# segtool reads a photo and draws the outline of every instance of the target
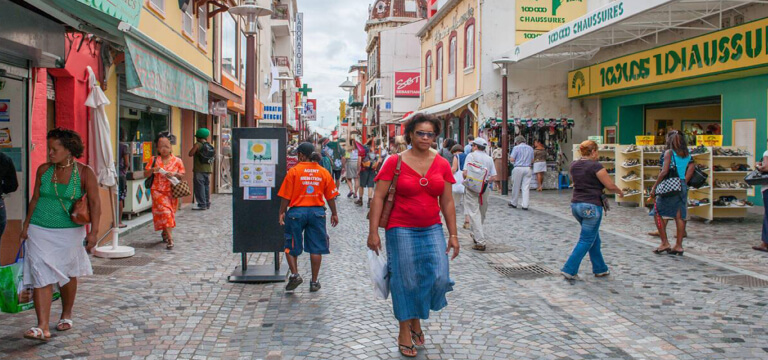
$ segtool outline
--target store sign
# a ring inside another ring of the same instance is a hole
[[[420,97],[420,72],[395,72],[395,97]]]
[[[282,121],[282,103],[267,103],[264,107],[264,115],[263,120],[271,120]]]
[[[315,99],[307,99],[307,100],[304,106],[303,116],[306,121],[316,121],[317,119],[317,100]]]
[[[595,142],[598,145],[602,145],[603,143],[603,136],[590,136],[589,135],[588,140]]]
[[[473,17],[475,10],[472,6],[467,6],[466,11],[461,14],[456,13],[452,16],[447,16],[442,24],[443,28],[441,29],[435,29],[433,32],[432,40],[435,45],[443,39],[447,37],[454,31],[458,29],[464,25],[466,21]],[[450,20],[450,25],[447,24]]]
[[[298,77],[303,77],[303,39],[304,41],[303,32],[303,13],[299,12],[296,16],[295,51],[296,55],[295,64],[295,75]]]
[[[646,11],[678,0],[623,0],[619,1],[613,1],[602,7],[550,31],[544,36],[536,38],[518,46],[512,51],[514,55],[513,60],[520,61],[565,43],[577,37],[589,34]],[[541,0],[537,2],[545,3],[545,0]],[[563,2],[568,0],[559,0]]]
[[[226,116],[227,114],[227,101],[211,101],[209,104],[209,114],[215,116]]]
[[[517,44],[536,38],[540,34],[545,33],[586,14],[587,10],[587,0],[518,0],[515,2],[516,16]]]
[[[138,27],[142,8],[142,0],[77,0],[77,1],[127,23],[135,27]]]
[[[696,135],[696,142],[697,146],[714,147],[721,147],[723,143],[723,135]]]
[[[144,97],[154,99],[169,105],[191,110],[205,114],[208,113],[208,83],[199,77],[191,74],[178,66],[172,61],[163,57],[156,52],[135,41],[129,37],[124,37],[127,45],[126,54],[131,59],[126,61],[126,75],[128,91],[133,94]]]
[[[701,77],[768,65],[768,44],[764,43],[768,35],[768,17],[760,20],[638,53],[608,61],[569,73],[569,98],[578,97]]]
[[[636,136],[636,145],[639,146],[651,146],[655,145],[655,136]]]

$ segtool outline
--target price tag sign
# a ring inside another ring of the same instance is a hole
[[[718,147],[722,146],[723,139],[723,135],[697,135],[696,140],[697,146],[714,147]]]
[[[152,159],[152,142],[143,142],[142,144],[142,148],[143,162],[146,163],[150,162]]]
[[[594,142],[598,145],[602,145],[603,143],[603,136],[589,136],[588,139]]]
[[[651,146],[655,145],[655,136],[651,135],[652,136],[636,136],[636,145],[639,146]]]

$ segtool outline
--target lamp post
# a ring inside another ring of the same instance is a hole
[[[256,5],[256,0],[243,0],[241,5],[229,8],[228,12],[233,15],[240,16],[246,23],[246,28],[244,32],[246,36],[246,95],[246,99],[245,103],[246,111],[246,127],[255,127],[255,109],[254,105],[255,89],[255,36],[258,31],[258,17],[271,15],[273,10]]]
[[[494,64],[500,66],[502,77],[502,126],[502,133],[501,137],[503,158],[502,159],[502,165],[501,174],[503,174],[501,182],[501,194],[505,196],[508,195],[509,161],[508,108],[508,72],[507,65],[515,61],[505,57],[493,61]]]
[[[282,93],[282,126],[287,129],[287,97],[286,93],[287,89],[287,81],[293,81],[293,78],[286,76],[280,76],[274,79],[280,81],[281,85]]]
[[[356,87],[355,84],[350,81],[348,76],[345,81],[341,84],[339,86],[340,88],[349,93],[350,98],[351,96]],[[354,122],[355,109],[352,109],[353,119],[350,121]],[[347,130],[349,135],[347,141],[349,141],[351,137],[351,131]],[[349,123],[347,127],[347,128],[351,127]]]

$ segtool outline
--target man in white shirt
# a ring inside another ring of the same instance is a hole
[[[464,174],[465,179],[468,173],[467,168],[468,164],[474,163],[479,165],[487,170],[487,175],[482,193],[476,193],[466,188],[464,196],[466,211],[470,218],[471,234],[474,244],[473,249],[481,251],[485,251],[486,247],[486,240],[483,229],[483,225],[488,207],[488,201],[490,193],[487,189],[489,183],[495,181],[497,174],[493,159],[485,152],[488,145],[486,140],[478,137],[471,142],[472,151],[465,159],[463,176]]]

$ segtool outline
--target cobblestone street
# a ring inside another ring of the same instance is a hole
[[[744,223],[692,224],[689,253],[682,257],[652,255],[653,240],[643,234],[654,225],[639,209],[619,209],[604,219],[602,238],[605,257],[613,275],[607,278],[593,278],[587,258],[580,269],[581,281],[567,282],[558,273],[578,237],[578,228],[566,209],[569,193],[532,194],[532,211],[512,210],[501,197],[492,197],[487,228],[491,238],[488,253],[471,251],[468,233],[461,229],[462,254],[451,263],[451,274],[457,285],[448,296],[449,306],[425,322],[426,348],[418,350],[420,359],[745,359],[768,358],[768,295],[765,288],[730,285],[736,276],[755,275],[751,280],[764,281],[766,258],[749,250],[759,231],[760,219],[748,218]],[[373,300],[367,268],[365,211],[345,198],[340,200],[340,226],[330,230],[332,255],[325,257],[321,273],[322,291],[308,293],[309,257],[303,256],[299,265],[306,282],[293,294],[283,292],[284,284],[231,284],[226,278],[239,262],[239,255],[231,253],[231,197],[215,196],[212,209],[206,212],[180,211],[174,251],[166,251],[148,223],[122,240],[138,249],[135,257],[123,260],[92,259],[97,275],[81,280],[72,331],[57,333],[54,329],[51,341],[44,344],[21,338],[23,331],[36,324],[33,310],[14,315],[0,314],[0,359],[66,358],[329,359],[397,359],[396,324],[389,301]],[[513,274],[511,267],[534,266],[541,274]],[[269,261],[271,254],[253,255],[251,264]],[[52,322],[59,318],[60,302],[53,306]],[[718,251],[718,239],[725,239],[728,250]],[[747,228],[748,238],[739,235],[739,227]],[[749,256],[728,260],[739,252]]]

